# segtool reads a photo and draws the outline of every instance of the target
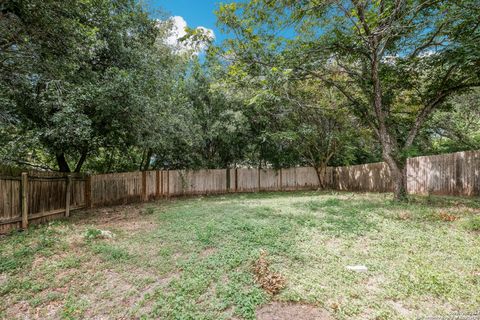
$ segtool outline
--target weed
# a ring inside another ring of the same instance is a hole
[[[330,198],[323,202],[323,207],[333,207],[340,206],[340,200],[337,198]]]
[[[480,216],[476,215],[477,216],[471,216],[466,222],[465,220],[464,226],[467,230],[472,231],[480,231]]]
[[[107,244],[97,244],[92,247],[93,252],[100,255],[107,260],[114,261],[123,261],[128,260],[132,257],[131,256],[126,250]]]
[[[199,228],[196,230],[196,234],[198,241],[202,243],[204,245],[211,245],[213,242],[213,238],[215,234],[215,228],[212,224],[208,224],[205,228]]]
[[[110,231],[106,230],[102,230],[94,228],[90,228],[86,230],[84,234],[84,238],[88,241],[88,240],[99,239],[110,239],[115,237],[115,234]]]
[[[141,212],[145,215],[153,215],[155,212],[155,207],[151,206],[148,206]]]
[[[95,239],[99,238],[101,236],[102,232],[101,230],[94,228],[90,228],[86,230],[84,234],[84,238],[88,240]]]
[[[62,318],[64,319],[71,320],[78,319],[86,308],[86,302],[73,296],[74,295],[68,295],[67,299],[64,305],[62,312]]]

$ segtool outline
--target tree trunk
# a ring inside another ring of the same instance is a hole
[[[60,173],[61,172],[70,172],[70,169],[65,157],[64,153],[57,153],[56,156],[56,158]]]
[[[151,158],[153,154],[153,151],[150,147],[147,152],[147,153],[143,168],[143,171],[147,171],[149,169],[150,165]]]
[[[377,56],[377,39],[374,38],[373,46],[375,50],[374,58],[372,60],[372,80],[374,85],[373,90],[373,105],[378,124],[378,137],[382,147],[382,152],[383,158],[389,167],[393,184],[394,200],[399,201],[403,201],[407,199],[406,176],[406,159],[399,160],[396,156],[398,149],[397,141],[391,135],[387,128],[385,117],[385,113],[383,109],[382,92],[381,84],[379,74],[379,60]]]
[[[393,184],[394,200],[399,201],[405,201],[407,198],[407,184],[406,165],[406,161],[399,163],[390,156],[385,158],[385,160],[390,170],[392,182]]]
[[[87,157],[88,152],[87,151],[83,151],[85,152],[82,152],[81,156],[76,166],[74,171],[75,173],[79,173],[80,172],[83,165]]]
[[[325,170],[324,166],[317,166],[315,165],[314,167],[316,172],[319,183],[319,187],[322,189],[325,189]]]

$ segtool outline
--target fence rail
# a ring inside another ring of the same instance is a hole
[[[167,170],[106,174],[88,176],[32,171],[19,174],[9,172],[0,178],[0,233],[5,233],[11,230],[69,215],[71,210],[137,202],[175,196],[270,191],[306,190],[319,188],[319,181],[315,169],[311,167],[297,167],[279,170],[246,168],[203,170]],[[413,194],[432,194],[470,196],[480,196],[480,151],[473,152],[461,152],[443,155],[411,158],[407,162],[407,176],[408,192]],[[393,189],[388,167],[385,163],[372,163],[362,165],[328,168],[324,179],[329,189],[350,191],[388,192]]]

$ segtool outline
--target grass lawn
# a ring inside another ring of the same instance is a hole
[[[271,303],[275,301],[295,302],[322,311],[326,319],[415,319],[421,316],[445,315],[455,313],[470,314],[480,311],[480,200],[453,198],[419,197],[406,204],[397,204],[390,201],[392,195],[339,193],[297,192],[283,193],[242,194],[161,201],[154,203],[92,210],[85,213],[76,213],[69,221],[59,221],[0,238],[0,318],[73,319],[83,318],[110,319],[255,319],[257,311],[267,304],[281,314],[283,308],[294,304]],[[267,252],[271,269],[286,278],[286,287],[275,296],[268,295],[254,280],[253,265],[262,250]],[[369,271],[359,273],[345,268],[350,265],[365,265]],[[308,319],[299,313],[297,319]]]

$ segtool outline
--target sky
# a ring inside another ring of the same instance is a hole
[[[183,21],[179,17],[182,17],[183,19],[190,28],[194,28],[201,27],[209,29],[213,31],[215,38],[215,43],[220,44],[225,39],[226,35],[221,33],[219,29],[216,26],[216,17],[213,11],[217,10],[219,3],[223,2],[228,4],[229,0],[150,0],[148,2],[151,7],[155,9],[161,9],[165,10],[167,14],[178,17],[174,20],[181,26],[183,25]]]

